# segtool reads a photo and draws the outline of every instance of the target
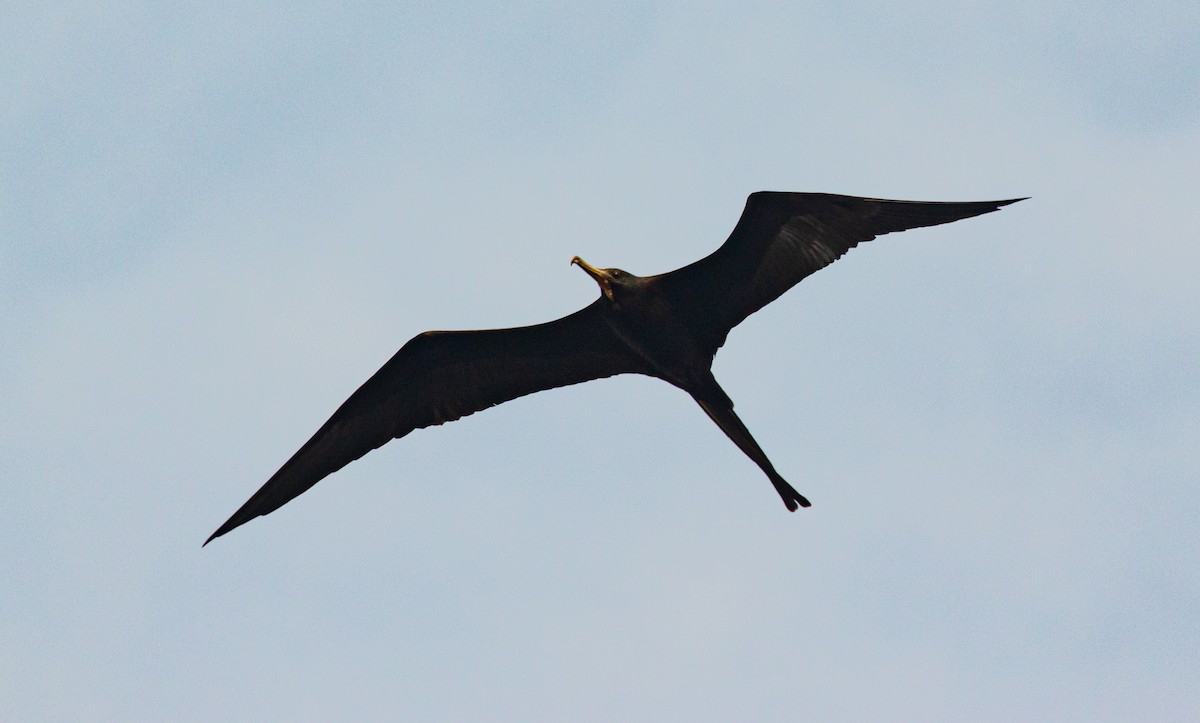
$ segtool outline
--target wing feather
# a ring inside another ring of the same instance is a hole
[[[723,342],[729,331],[751,314],[764,307],[807,276],[836,261],[850,249],[883,234],[920,227],[942,224],[994,211],[1019,199],[976,202],[932,202],[900,201],[814,193],[758,192],[750,195],[740,219],[725,244],[707,257],[664,276],[663,282],[680,304],[697,311],[692,315],[703,326],[694,330],[716,350]]]
[[[323,478],[377,448],[416,429],[445,423],[527,394],[618,374],[644,372],[644,364],[618,340],[601,317],[599,301],[573,314],[548,323],[518,328],[474,331],[426,332],[410,340],[377,372],[349,397],[324,425],[248,501],[207,540],[205,544],[256,517],[268,514],[312,487]]]

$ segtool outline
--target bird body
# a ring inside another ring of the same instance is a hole
[[[621,374],[636,373],[659,378],[689,393],[710,418],[766,474],[790,511],[810,503],[780,476],[733,409],[733,403],[711,374],[712,360],[732,328],[810,274],[831,263],[853,247],[885,233],[946,223],[990,212],[1021,199],[958,203],[894,201],[827,194],[761,192],[750,195],[740,220],[726,242],[709,256],[672,272],[644,278],[616,268],[599,269],[576,257],[571,260],[596,281],[602,296],[585,308],[555,321],[520,328],[422,333],[412,339],[341,405],[331,418],[236,512],[204,544],[258,516],[274,511],[325,477],[376,448],[415,429],[441,424],[533,392]]]

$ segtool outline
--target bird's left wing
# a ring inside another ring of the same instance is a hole
[[[888,233],[942,224],[991,212],[1021,199],[974,202],[929,202],[889,200],[817,193],[759,192],[749,195],[743,213],[726,242],[711,255],[662,277],[664,289],[675,297],[678,303],[696,311],[692,318],[704,320],[704,328],[694,330],[715,349],[723,343],[727,332],[748,316],[773,301],[805,277],[837,260],[854,246]]]
[[[408,342],[375,374],[350,396],[325,424],[204,544],[257,517],[270,513],[315,485],[318,481],[387,442],[419,428],[445,423],[527,394],[624,373],[644,373],[644,364],[614,335],[600,314],[600,300],[569,316],[539,325],[507,329],[422,333]]]

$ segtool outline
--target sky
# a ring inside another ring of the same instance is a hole
[[[689,720],[1162,721],[1200,718],[1200,354],[1196,169],[1200,167],[1200,6],[1192,2],[929,3],[888,3],[494,3],[18,3],[0,25],[0,720]],[[648,378],[624,376],[531,396],[388,444],[284,506],[201,549],[201,543],[395,350],[421,330],[515,326],[558,318],[594,300],[596,284],[567,263],[572,256],[646,275],[672,270],[712,251],[732,229],[748,193],[766,188],[936,201],[1032,197],[992,215],[878,238],[807,280],[733,331],[713,370],[776,467],[815,506],[789,515],[765,478],[679,390]]]

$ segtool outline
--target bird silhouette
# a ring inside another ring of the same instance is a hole
[[[1022,199],[973,202],[922,202],[887,200],[818,193],[757,192],[749,196],[740,219],[725,243],[707,257],[671,272],[644,278],[616,268],[596,268],[576,256],[571,260],[593,278],[600,288],[600,298],[575,313],[544,324],[506,329],[423,332],[408,342],[336,410],[332,416],[254,495],[207,539],[204,545],[258,516],[269,514],[331,474],[370,451],[419,428],[443,424],[529,393],[632,372],[658,378],[686,391],[731,440],[762,469],[790,511],[811,504],[780,475],[734,411],[734,404],[712,375],[711,362],[732,328],[812,273],[834,262],[850,249],[883,234],[956,221],[990,212]]]

